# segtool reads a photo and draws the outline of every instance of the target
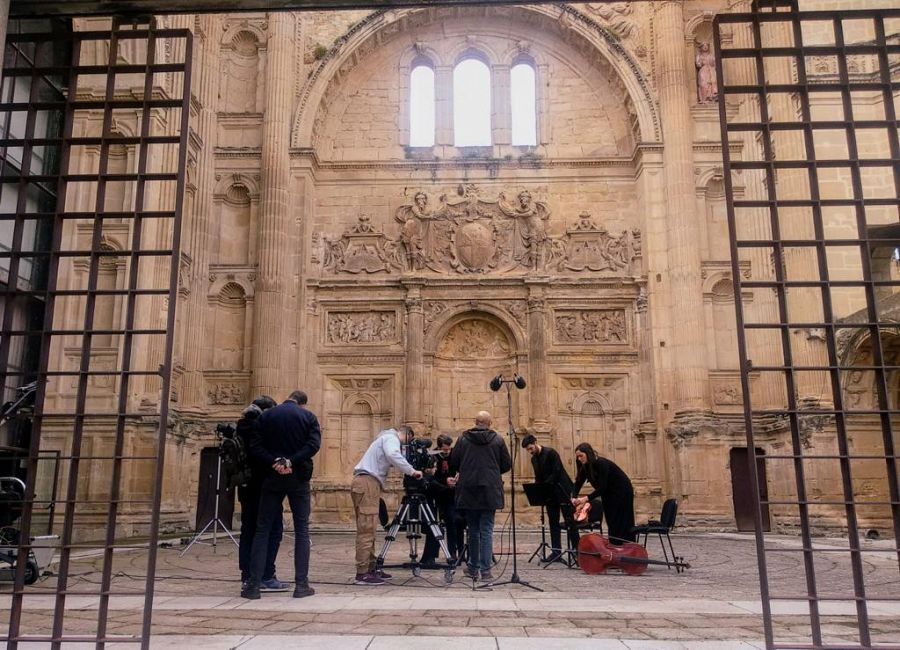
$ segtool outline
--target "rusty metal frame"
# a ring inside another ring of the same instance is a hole
[[[752,450],[760,446],[757,429],[763,416],[788,422],[787,438],[789,453],[750,455],[749,472],[756,501],[756,537],[766,648],[871,648],[900,648],[896,641],[873,641],[869,619],[870,591],[862,561],[864,553],[885,553],[900,560],[900,489],[894,423],[900,405],[889,403],[888,374],[899,369],[885,360],[882,333],[897,331],[897,323],[886,320],[878,308],[878,289],[898,287],[900,282],[873,278],[873,245],[900,247],[900,237],[873,237],[866,218],[868,206],[900,209],[900,147],[894,97],[900,90],[900,79],[891,79],[890,62],[900,57],[900,41],[887,39],[884,22],[900,20],[900,9],[873,10],[799,11],[796,0],[769,0],[755,5],[751,14],[719,14],[714,22],[719,88],[719,110],[737,323],[747,445]],[[867,333],[872,346],[872,364],[853,367],[875,373],[876,409],[850,409],[845,400],[841,383],[851,369],[839,356],[838,335],[847,328]],[[797,549],[776,548],[761,528],[762,505],[791,506],[798,512],[802,547]],[[893,549],[862,548],[857,510],[873,505],[889,510],[893,528]],[[844,508],[841,526],[846,530],[846,549],[825,549],[814,540],[814,521],[809,508],[829,504]],[[762,501],[756,461],[789,461],[795,496]],[[826,595],[817,580],[816,559],[844,553],[852,576],[852,593]],[[888,490],[887,500],[859,500],[854,494],[853,460],[878,461]],[[779,576],[768,569],[771,555],[788,551],[801,553],[807,593],[778,590]],[[752,402],[751,372],[777,373],[784,378],[786,408],[755,408]],[[774,622],[782,603],[805,602],[810,634],[806,642],[779,639]],[[830,639],[822,621],[822,603],[852,603],[855,613],[855,641]],[[791,333],[800,328],[814,328],[822,333],[828,363],[806,366],[794,360]],[[811,461],[837,461],[843,498],[827,500],[814,495],[807,470]],[[779,365],[754,365],[747,335],[750,330],[778,332],[784,357]],[[862,415],[877,419],[883,453],[855,453],[850,443],[852,417]],[[789,317],[787,295],[795,287],[819,291],[822,321],[797,322]],[[821,417],[830,424],[838,454],[819,454],[806,449],[802,441],[804,418]],[[799,373],[813,371],[828,376],[832,401],[813,406],[801,403],[795,383]],[[774,291],[778,315],[777,322],[746,322],[743,299],[747,290]],[[829,246],[855,247],[860,253],[862,278],[832,280],[828,254]],[[834,287],[853,287],[865,293],[865,312],[851,323],[836,315],[829,291]],[[813,249],[818,269],[818,278],[798,280],[785,277],[785,248]],[[739,266],[741,255],[754,248],[771,251],[774,280],[743,279]],[[820,193],[820,169],[849,168],[852,196],[823,198]],[[781,236],[780,215],[796,207],[810,210],[814,236],[803,238]],[[814,133],[821,129],[844,132],[848,159],[825,159],[815,150]],[[827,208],[844,207],[855,217],[856,237],[839,239],[826,236]],[[862,169],[892,170],[895,196],[869,197],[864,191]],[[880,129],[887,134],[889,156],[860,157],[857,129]],[[855,120],[853,91],[880,93],[885,119]],[[732,173],[752,170],[764,176],[763,199],[737,197]],[[800,199],[781,196],[777,175],[781,169],[805,173],[810,195]],[[816,93],[839,94],[843,117],[825,121],[811,117],[811,105]],[[741,237],[742,208],[767,214],[769,238]],[[834,57],[837,79],[811,80],[807,69],[809,56]],[[758,136],[762,151],[758,161],[750,154],[734,161],[728,143],[749,135]],[[869,21],[876,38],[867,42],[847,44],[844,37],[846,21]],[[803,26],[813,22],[833,28],[834,43],[805,45]],[[849,74],[848,57],[855,55],[875,56],[879,71],[867,77]],[[796,120],[790,121],[771,115],[770,103],[775,93],[791,98],[797,108]],[[775,57],[792,61],[793,73],[789,83],[767,78],[766,62]],[[755,104],[758,120],[735,122],[737,96]],[[804,153],[793,158],[775,145],[791,135],[802,137]],[[724,31],[732,35],[740,29],[749,37],[749,45],[722,38]],[[787,42],[767,42],[766,33],[779,25]],[[731,79],[743,65],[751,79]],[[876,599],[900,601],[899,595]]]
[[[31,50],[37,53],[32,61],[14,57],[2,73],[7,87],[30,82],[27,98],[2,96],[0,116],[25,113],[25,133],[12,133],[8,127],[0,138],[0,150],[22,149],[22,167],[15,177],[0,171],[0,181],[18,184],[16,211],[0,214],[0,220],[13,223],[12,248],[0,254],[9,261],[9,284],[0,288],[5,307],[0,333],[0,387],[38,380],[29,453],[25,499],[8,631],[1,639],[13,650],[21,643],[42,642],[59,649],[65,642],[132,643],[149,648],[169,403],[189,115],[192,35],[189,30],[159,28],[154,19],[128,23],[115,19],[108,30],[56,33],[9,33],[7,51]],[[49,423],[62,420],[71,426],[69,449],[55,456],[68,466],[60,499],[51,491],[49,507],[58,507],[62,516],[54,612],[49,630],[31,634],[23,628],[23,612],[34,591],[25,591],[24,578],[35,511],[48,502],[37,497],[38,461],[49,452],[42,447],[42,433]],[[122,506],[139,505],[148,513],[148,556],[143,593],[116,591],[112,583],[114,553],[136,545],[122,542],[116,537]],[[109,599],[123,594],[144,596],[142,633],[122,636],[108,633]],[[73,550],[102,547],[101,582],[98,590],[81,590],[72,580]],[[96,625],[91,633],[66,631],[66,598],[80,594],[100,596]],[[154,464],[155,480],[151,498],[133,498],[123,480],[124,466],[135,460]],[[16,337],[40,337],[40,360],[37,370],[9,370],[10,342]],[[94,461],[112,464],[104,499],[90,502],[80,496],[79,481]],[[106,529],[101,543],[80,543],[76,531],[80,521],[76,506],[88,503],[98,507]],[[154,421],[155,454],[127,454],[126,439],[138,419]],[[43,327],[16,328],[12,318],[16,301],[34,297],[44,302]],[[161,399],[148,410],[130,407],[132,381],[150,377],[159,378]],[[67,211],[68,190],[73,183],[93,183],[96,190],[93,211]],[[83,452],[85,430],[98,421],[114,430],[114,448]],[[168,301],[164,326],[146,326],[137,322],[138,299]],[[118,346],[118,363],[112,368],[97,368],[91,341],[98,335],[111,336]],[[89,384],[98,377],[108,378],[118,392],[114,408],[100,409],[89,400]],[[110,258],[126,267],[126,288],[106,289],[98,287],[101,262]],[[74,408],[54,408],[48,398],[48,383],[65,379],[76,382]],[[99,297],[117,300],[122,307],[122,318],[110,328],[95,328],[94,317]],[[128,145],[138,152],[135,171],[109,173],[110,147]],[[133,189],[133,211],[106,210],[107,189],[113,182]],[[51,211],[29,210],[26,193],[37,186],[54,188],[57,206]],[[47,249],[22,242],[26,222],[48,223],[53,233]],[[80,323],[68,328],[57,327],[59,298],[79,299]],[[126,224],[131,244],[123,250],[110,249],[104,242],[104,224]],[[75,129],[77,110],[103,114],[100,135],[79,135]],[[73,147],[95,147],[100,161],[96,172],[74,170]],[[139,117],[140,133],[129,137],[114,131],[114,111],[128,110]],[[142,365],[133,355],[136,339],[161,341],[161,356]],[[21,285],[18,276],[23,261],[46,269],[46,286]],[[87,259],[86,285],[71,287],[63,276],[69,262]],[[39,115],[54,112],[64,117],[60,134],[36,133]],[[147,47],[143,63],[121,63],[119,48],[128,41]],[[140,284],[141,260],[155,260],[162,284],[147,288]],[[59,152],[58,169],[31,169],[35,149]],[[103,97],[89,98],[79,83],[89,76],[106,76]],[[77,221],[90,225],[90,245],[86,247],[64,233]],[[76,367],[69,367],[50,351],[63,343],[79,350]],[[71,61],[62,65],[39,54],[43,48],[69,47]],[[99,46],[108,50],[106,62],[83,64],[82,51]],[[37,90],[40,81],[53,78],[60,91],[60,98],[45,98]],[[168,184],[168,205],[152,206],[151,187]],[[175,169],[160,169],[160,158],[175,162]],[[161,112],[170,116],[167,127],[157,125]],[[118,85],[127,74],[129,97]],[[142,89],[134,88],[134,78],[142,76]]]

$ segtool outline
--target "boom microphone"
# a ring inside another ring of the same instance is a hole
[[[495,392],[499,391],[502,384],[502,374],[499,374],[491,380],[489,385],[491,390]]]

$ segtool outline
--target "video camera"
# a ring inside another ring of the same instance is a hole
[[[423,473],[435,466],[435,459],[433,453],[428,451],[432,445],[432,440],[427,438],[416,438],[404,446],[404,455],[409,464],[415,469]],[[411,476],[404,476],[404,488],[407,494],[417,493],[421,494],[425,492],[427,484],[424,478],[420,479],[416,479]]]

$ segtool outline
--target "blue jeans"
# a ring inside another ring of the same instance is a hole
[[[468,528],[468,566],[471,571],[489,571],[491,567],[493,556],[492,540],[495,515],[495,510],[466,510],[465,515]]]
[[[260,501],[259,515],[251,553],[249,583],[255,585],[259,584],[264,572],[274,520],[282,517],[284,497],[288,498],[292,513],[295,541],[295,585],[306,584],[308,579],[310,548],[309,519],[311,508],[310,482],[292,481],[289,487],[269,488],[264,484]]]

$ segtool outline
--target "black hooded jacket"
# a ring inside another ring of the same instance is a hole
[[[459,480],[456,486],[456,505],[458,509],[487,510],[500,510],[505,506],[503,485],[501,475],[511,470],[511,458],[506,446],[501,437],[492,429],[476,427],[463,433],[451,452],[450,461],[450,474],[459,473]]]

